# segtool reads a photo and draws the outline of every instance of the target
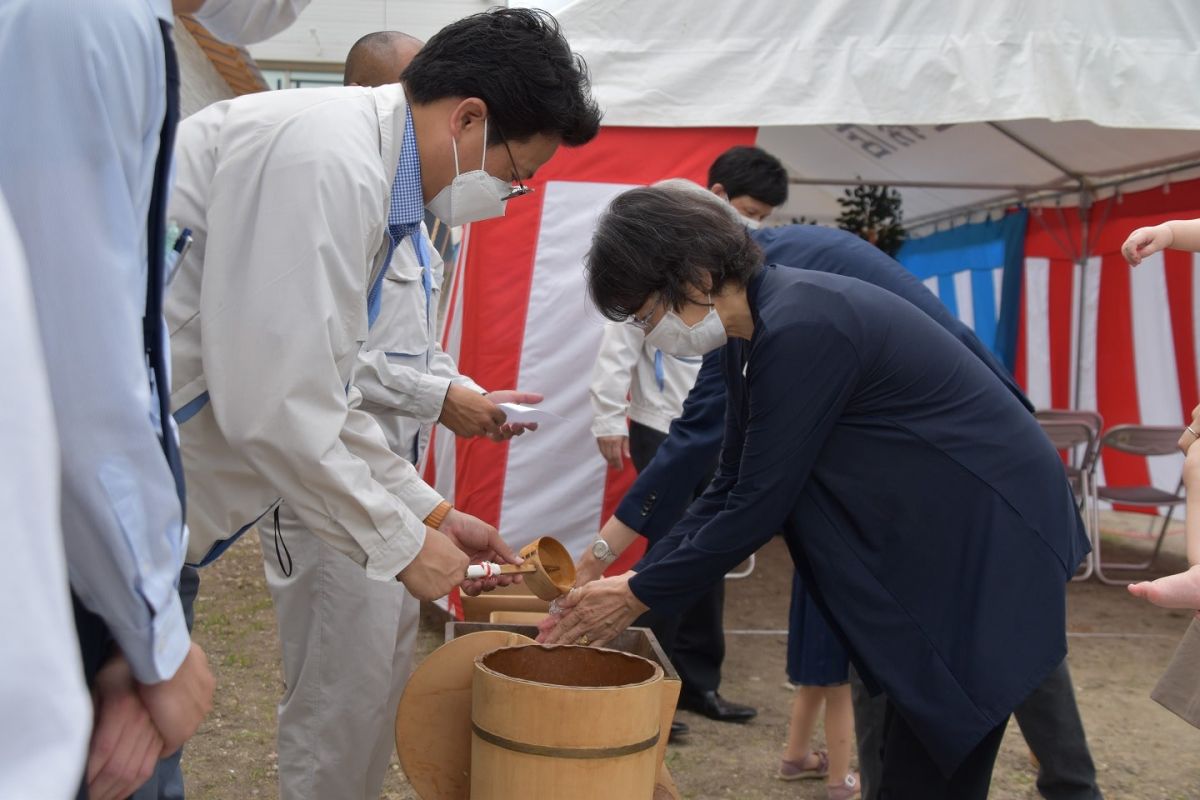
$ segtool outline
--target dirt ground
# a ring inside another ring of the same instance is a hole
[[[1110,800],[1190,800],[1200,797],[1200,733],[1154,703],[1147,697],[1188,624],[1190,614],[1160,610],[1132,600],[1124,589],[1089,581],[1069,586],[1070,666],[1102,789]],[[282,689],[278,659],[278,641],[256,537],[247,537],[203,574],[195,636],[208,653],[219,681],[215,711],[185,751],[184,766],[190,798],[219,800],[276,796],[275,705]],[[692,731],[687,743],[669,748],[669,766],[686,798],[825,798],[822,785],[783,783],[773,777],[784,741],[791,695],[783,686],[791,563],[778,539],[762,550],[753,576],[728,583],[726,614],[728,649],[722,694],[760,708],[758,718],[744,727],[718,723],[682,712]],[[1034,772],[1018,729],[1010,724],[997,764],[990,797],[998,800],[1037,798]],[[1102,527],[1115,546],[1106,552],[1106,560],[1120,560],[1146,545],[1130,537],[1143,530],[1145,517],[1105,513]],[[382,795],[389,800],[413,799],[398,764],[394,762]],[[1159,575],[1182,567],[1180,535],[1169,535],[1168,552],[1160,561]],[[419,646],[423,655],[441,643],[441,628],[431,617],[423,627]]]

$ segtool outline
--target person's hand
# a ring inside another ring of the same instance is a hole
[[[438,421],[458,436],[466,438],[481,436],[501,437],[501,427],[505,423],[506,415],[494,402],[487,397],[465,387],[452,383],[447,392]]]
[[[438,528],[465,553],[471,563],[490,561],[500,563],[519,564],[523,561],[499,535],[497,529],[473,516],[452,508]],[[461,591],[471,596],[520,581],[522,576],[518,575],[501,575],[486,579],[463,581],[463,575],[459,575]]]
[[[642,614],[649,610],[630,590],[629,581],[637,573],[630,571],[619,576],[597,580],[581,588],[574,588],[565,596],[556,601],[561,614],[551,616],[539,624],[538,642],[544,644],[581,644],[601,646],[611,641]]]
[[[463,581],[469,560],[454,540],[434,528],[426,527],[425,540],[419,553],[397,576],[411,594],[420,600],[434,600],[445,596]]]
[[[139,684],[138,692],[163,740],[162,757],[176,752],[193,735],[211,710],[215,680],[209,668],[207,657],[198,644],[192,642],[183,662],[170,679],[154,684]]]
[[[1137,266],[1146,257],[1172,246],[1174,239],[1173,231],[1167,224],[1138,228],[1132,232],[1121,247],[1122,255],[1131,266]]]
[[[542,394],[531,392],[525,392],[517,390],[499,390],[488,393],[486,397],[497,405],[501,403],[517,403],[527,405],[541,403],[544,399]],[[501,426],[499,436],[492,436],[493,441],[505,441],[513,437],[522,435],[526,430],[537,431],[538,423],[506,423]]]
[[[1166,608],[1195,610],[1200,618],[1200,565],[1196,565],[1184,572],[1150,581],[1146,581],[1130,584],[1127,589],[1133,596],[1146,600],[1155,605]]]
[[[1192,444],[1196,442],[1198,437],[1193,431],[1200,432],[1200,404],[1193,409],[1191,421],[1181,434],[1177,444],[1178,449],[1186,456]]]
[[[94,722],[86,766],[87,796],[93,800],[119,800],[129,796],[149,779],[164,749],[163,740],[140,698],[127,661],[122,655],[116,654],[97,673],[94,691]]]
[[[624,458],[630,457],[629,436],[597,436],[597,444],[600,452],[609,468],[620,471],[624,466]]]

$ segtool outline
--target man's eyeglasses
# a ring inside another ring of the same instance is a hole
[[[507,201],[531,193],[533,189],[523,184],[518,172],[513,155],[506,139],[501,139],[504,145],[509,157],[513,175],[512,181],[517,186],[513,186],[508,194],[501,198],[502,201]]]

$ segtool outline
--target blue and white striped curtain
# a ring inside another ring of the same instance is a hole
[[[981,340],[1011,369],[1015,357],[1025,236],[1028,213],[1022,210],[1000,220],[966,225],[905,242],[897,255],[898,260],[936,294],[955,316],[974,330]]]

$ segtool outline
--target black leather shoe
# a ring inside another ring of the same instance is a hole
[[[678,721],[672,721],[668,739],[669,743],[678,743],[681,738],[687,736],[690,730],[688,724]]]
[[[690,693],[681,695],[678,706],[683,709],[695,712],[715,721],[744,723],[754,718],[757,714],[757,710],[751,707],[726,700],[713,690],[702,694],[696,694]]]

